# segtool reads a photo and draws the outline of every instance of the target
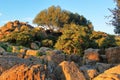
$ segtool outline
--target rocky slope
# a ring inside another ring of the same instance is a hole
[[[41,42],[37,41],[34,41],[30,43],[30,48],[22,46],[19,46],[13,45],[9,43],[0,42],[0,80],[120,80],[120,69],[119,71],[120,65],[120,58],[119,60],[120,54],[120,47],[115,47],[107,48],[104,50],[98,49],[94,49],[90,48],[84,51],[84,53],[83,57],[74,54],[68,55],[63,53],[62,51],[53,49],[46,47],[41,47]],[[34,28],[26,23],[15,21],[13,22],[8,22],[7,24],[0,28],[0,39],[6,35],[10,34],[12,32],[17,31],[21,31],[25,29],[30,29]]]
[[[120,74],[119,67],[120,62],[118,58],[120,57],[119,55],[117,55],[120,51],[120,47],[115,47],[106,49],[104,55],[100,49],[89,49],[85,50],[83,58],[77,55],[67,55],[62,53],[62,51],[56,50],[51,49],[46,47],[41,47],[37,50],[35,50],[23,47],[23,48],[19,50],[19,48],[14,48],[13,52],[8,52],[3,48],[1,46],[1,50],[3,50],[0,54],[0,80],[120,80]],[[36,55],[39,53],[41,55]],[[28,53],[29,50],[29,55]],[[16,47],[18,47],[17,45]],[[15,52],[16,51],[18,52]],[[113,55],[115,56],[112,56]]]

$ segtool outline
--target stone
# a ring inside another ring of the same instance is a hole
[[[109,48],[105,50],[107,52],[105,52],[107,59],[108,63],[117,64],[115,63],[120,63],[120,47],[112,47],[110,48]]]
[[[1,74],[0,79],[1,80],[46,80],[46,67],[45,66],[41,64],[31,65],[20,64],[18,65],[17,65],[8,70]]]
[[[16,57],[18,56],[7,55],[5,56],[0,56],[0,74],[5,71],[9,69],[14,66],[14,65],[23,63],[28,64],[31,62],[28,60],[27,60],[20,58]],[[0,80],[1,80],[1,79],[0,78]]]
[[[0,47],[0,55],[1,55],[5,54],[3,53],[6,52],[4,48]]]
[[[116,66],[111,68],[105,71],[103,71],[105,72],[101,74],[94,78],[93,80],[120,80],[120,72],[119,68],[120,70],[120,65],[118,65]]]
[[[26,55],[38,56],[36,55],[40,52],[37,50],[32,50],[30,49],[26,51]]]
[[[96,76],[99,74],[95,67],[90,65],[84,65],[80,67],[80,69],[83,73],[85,77],[87,80],[91,80]]]
[[[78,68],[74,62],[70,62],[64,61],[62,62],[58,65],[58,66],[55,71],[56,76],[58,80],[86,80],[83,74]]]
[[[89,48],[91,49],[88,49],[84,51],[83,62],[85,64],[92,64],[100,61],[100,58],[99,49],[95,49]]]
[[[39,51],[45,53],[47,51],[51,51],[53,49],[46,47],[42,47],[38,50],[41,50]]]
[[[31,49],[32,49],[36,50],[40,48],[39,47],[36,43],[31,43],[31,47],[30,45]]]
[[[102,73],[106,70],[116,65],[104,63],[96,63],[96,65],[95,66],[99,73]]]

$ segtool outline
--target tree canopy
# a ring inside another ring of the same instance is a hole
[[[92,23],[83,16],[76,13],[72,13],[72,12],[66,10],[62,10],[59,6],[55,7],[56,6],[52,6],[47,9],[43,10],[37,14],[38,15],[34,18],[33,23],[35,23],[35,24],[44,26],[45,25],[49,27],[50,29],[59,28],[63,27],[66,23],[67,24],[73,23],[78,25],[82,25],[86,26],[87,24],[87,26],[91,24]]]

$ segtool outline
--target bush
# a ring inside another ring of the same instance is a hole
[[[7,52],[12,52],[12,47],[10,46],[7,47]]]
[[[85,31],[89,28],[81,26],[73,24],[69,24],[71,25],[65,25],[63,29],[62,30],[63,35],[59,37],[59,40],[58,38],[56,45],[55,43],[55,48],[61,50],[63,50],[63,52],[69,54],[73,54],[71,53],[82,55],[84,49],[88,48],[89,46],[88,39],[89,41],[89,36],[90,34]]]
[[[42,41],[42,46],[49,47],[53,47],[53,41],[48,39],[46,39]]]

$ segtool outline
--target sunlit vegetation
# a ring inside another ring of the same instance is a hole
[[[98,48],[103,49],[111,47],[120,46],[120,37],[118,36],[108,34],[104,32],[96,31],[93,28],[93,27],[92,23],[83,16],[76,13],[72,13],[72,12],[66,10],[62,10],[59,6],[55,7],[56,6],[52,6],[47,9],[44,10],[39,13],[38,14],[33,21],[33,23],[37,24],[38,26],[38,27],[33,27],[27,23],[21,22],[17,20],[13,22],[9,22],[4,25],[0,30],[0,41],[7,42],[8,42],[15,45],[20,45],[30,47],[30,45],[32,42],[36,42],[36,41],[40,43],[40,47],[47,47],[54,48],[60,50],[61,50],[66,54],[74,54],[82,56],[85,49],[92,48]],[[11,51],[11,48],[7,47],[6,49],[6,45],[0,44],[2,47],[9,51]],[[48,29],[46,31],[46,27],[47,25]],[[39,26],[42,26],[43,26],[43,28],[39,27]],[[42,54],[37,54],[40,55]],[[58,30],[55,30],[56,29]]]

